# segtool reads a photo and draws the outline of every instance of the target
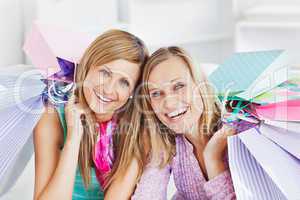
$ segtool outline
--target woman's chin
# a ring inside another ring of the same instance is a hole
[[[183,134],[191,132],[191,131],[193,128],[193,126],[188,126],[184,124],[186,123],[182,122],[181,123],[169,125],[168,127],[177,134]]]
[[[168,128],[169,128],[174,132],[177,134],[181,134],[186,132],[185,131],[182,127],[179,126],[181,125],[174,125],[172,126],[168,126]]]
[[[108,107],[100,105],[96,105],[92,107],[92,109],[95,114],[104,115],[109,114],[113,112],[111,108],[110,110]]]

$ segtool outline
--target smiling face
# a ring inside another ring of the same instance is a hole
[[[199,119],[203,111],[203,104],[195,83],[192,78],[187,64],[180,57],[172,56],[170,58],[155,66],[150,73],[148,83],[149,94],[152,107],[156,115],[163,124],[177,133],[187,133],[191,131],[194,126],[198,124]]]
[[[115,111],[122,107],[128,100],[133,91],[139,76],[139,65],[122,59],[118,59],[100,66],[91,67],[83,83],[83,91],[88,105],[93,112],[97,115],[113,115]]]

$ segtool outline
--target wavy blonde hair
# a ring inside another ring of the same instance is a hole
[[[94,166],[92,157],[92,153],[94,153],[94,148],[97,136],[96,127],[94,126],[96,123],[95,116],[89,107],[85,98],[83,90],[83,82],[87,75],[90,68],[94,66],[99,66],[118,59],[123,59],[133,63],[136,63],[140,65],[140,73],[148,57],[148,51],[141,39],[127,32],[119,30],[111,30],[104,33],[94,40],[86,50],[76,70],[75,80],[76,86],[76,93],[78,97],[78,101],[86,108],[85,112],[87,123],[87,128],[85,133],[83,134],[80,146],[78,162],[80,171],[82,175],[85,187],[88,187],[91,181],[91,167]],[[127,103],[123,107],[122,112],[119,112],[117,117],[118,121],[118,129],[126,131],[126,123],[122,123],[129,118],[130,112],[132,108],[132,101],[129,99]],[[123,145],[121,140],[115,141],[115,151],[118,152],[118,147]]]
[[[121,144],[116,155],[116,159],[107,187],[115,179],[120,176],[123,176],[126,170],[133,158],[137,159],[139,167],[138,175],[138,179],[140,178],[145,167],[150,162],[156,163],[159,167],[163,167],[169,163],[175,154],[175,133],[161,122],[154,113],[150,103],[149,92],[147,83],[149,79],[149,76],[154,67],[174,56],[181,58],[187,65],[191,75],[196,84],[200,84],[198,88],[204,105],[204,110],[202,115],[199,120],[199,127],[203,129],[203,135],[207,135],[211,136],[216,130],[216,126],[217,122],[220,117],[220,111],[217,100],[212,91],[213,91],[204,75],[201,71],[196,72],[187,53],[182,49],[178,47],[169,47],[165,48],[161,48],[152,54],[149,58],[142,72],[142,79],[135,93],[133,107],[128,114],[126,118],[123,118],[127,126],[119,127],[114,140]]]
[[[147,130],[150,140],[151,151],[153,160],[159,161],[161,167],[162,167],[169,163],[175,153],[175,133],[163,124],[156,116],[151,106],[148,86],[148,82],[151,71],[159,64],[173,57],[178,57],[183,60],[186,65],[193,80],[197,86],[201,98],[203,103],[203,112],[198,122],[199,132],[201,129],[201,136],[206,135],[210,137],[217,129],[218,120],[219,120],[221,116],[218,99],[216,97],[213,89],[201,69],[196,69],[193,64],[188,54],[180,47],[173,46],[169,47],[161,48],[154,52],[149,58],[144,68],[142,76],[143,85],[141,88],[140,93],[142,106],[144,111],[148,111],[144,115],[144,120],[148,123],[147,127],[149,127]],[[163,151],[163,159],[161,159],[162,155]]]

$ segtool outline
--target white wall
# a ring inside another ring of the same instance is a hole
[[[23,37],[23,29],[22,8],[20,0],[1,0],[0,3],[0,66],[6,66],[21,63],[23,62],[23,56],[21,48]]]
[[[73,28],[78,28],[83,29],[89,31],[97,30],[104,31],[103,29],[117,23],[118,21],[118,7],[117,0],[62,0],[58,1],[50,0],[37,0],[37,18],[40,20],[65,26],[69,26]]]
[[[232,0],[226,0],[221,1],[217,0],[188,0],[184,1],[178,0],[168,0],[160,1],[156,0],[152,1],[142,0],[129,0],[128,17],[129,27],[129,31],[141,37],[153,51],[162,46],[178,45],[187,49],[189,53],[193,55],[194,58],[202,62],[214,62],[219,63],[226,56],[232,53],[233,47],[233,23]]]
[[[33,21],[37,19],[53,23],[57,23],[82,29],[86,31],[101,33],[108,28],[122,28],[137,34],[144,39],[152,51],[163,45],[179,45],[185,47],[199,60],[206,62],[213,62],[217,63],[223,60],[224,57],[232,53],[233,47],[233,30],[232,7],[232,0],[224,0],[221,2],[218,0],[187,0],[183,2],[179,0],[162,0],[160,1],[134,0],[40,0],[0,0],[0,39],[1,43],[0,50],[0,67],[24,62],[24,56],[21,49],[24,37],[28,31]],[[170,20],[166,19],[168,15],[172,18]],[[156,10],[156,14],[152,13]]]

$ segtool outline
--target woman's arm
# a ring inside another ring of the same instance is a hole
[[[230,136],[234,135],[236,132],[234,129],[224,124],[222,128],[215,133],[210,139],[205,148],[203,152],[205,164],[207,172],[208,178],[212,179],[226,170],[226,168],[224,164],[224,159],[225,152],[227,148],[227,138]]]
[[[207,172],[209,180],[204,184],[204,188],[206,192],[208,198],[212,200],[225,199],[236,199],[236,198],[230,173],[227,165],[225,165],[226,161],[224,163],[224,157],[227,147],[227,137],[235,134],[235,130],[231,128],[224,125],[219,131],[215,133],[206,146],[203,153]]]
[[[133,159],[123,177],[120,177],[113,181],[112,183],[105,194],[105,200],[116,200],[114,199],[123,200],[129,200],[134,191],[137,182],[139,167],[137,159]]]
[[[68,126],[68,132],[66,141],[63,150],[60,149],[63,143],[63,131],[60,123],[58,114],[54,107],[48,106],[42,116],[34,130],[35,163],[35,180],[34,199],[39,200],[68,199],[72,200],[72,195],[77,164],[82,130],[81,123],[73,119],[79,118],[77,111],[71,113],[66,111],[66,118]],[[78,125],[76,126],[78,127],[70,126],[70,121]]]

